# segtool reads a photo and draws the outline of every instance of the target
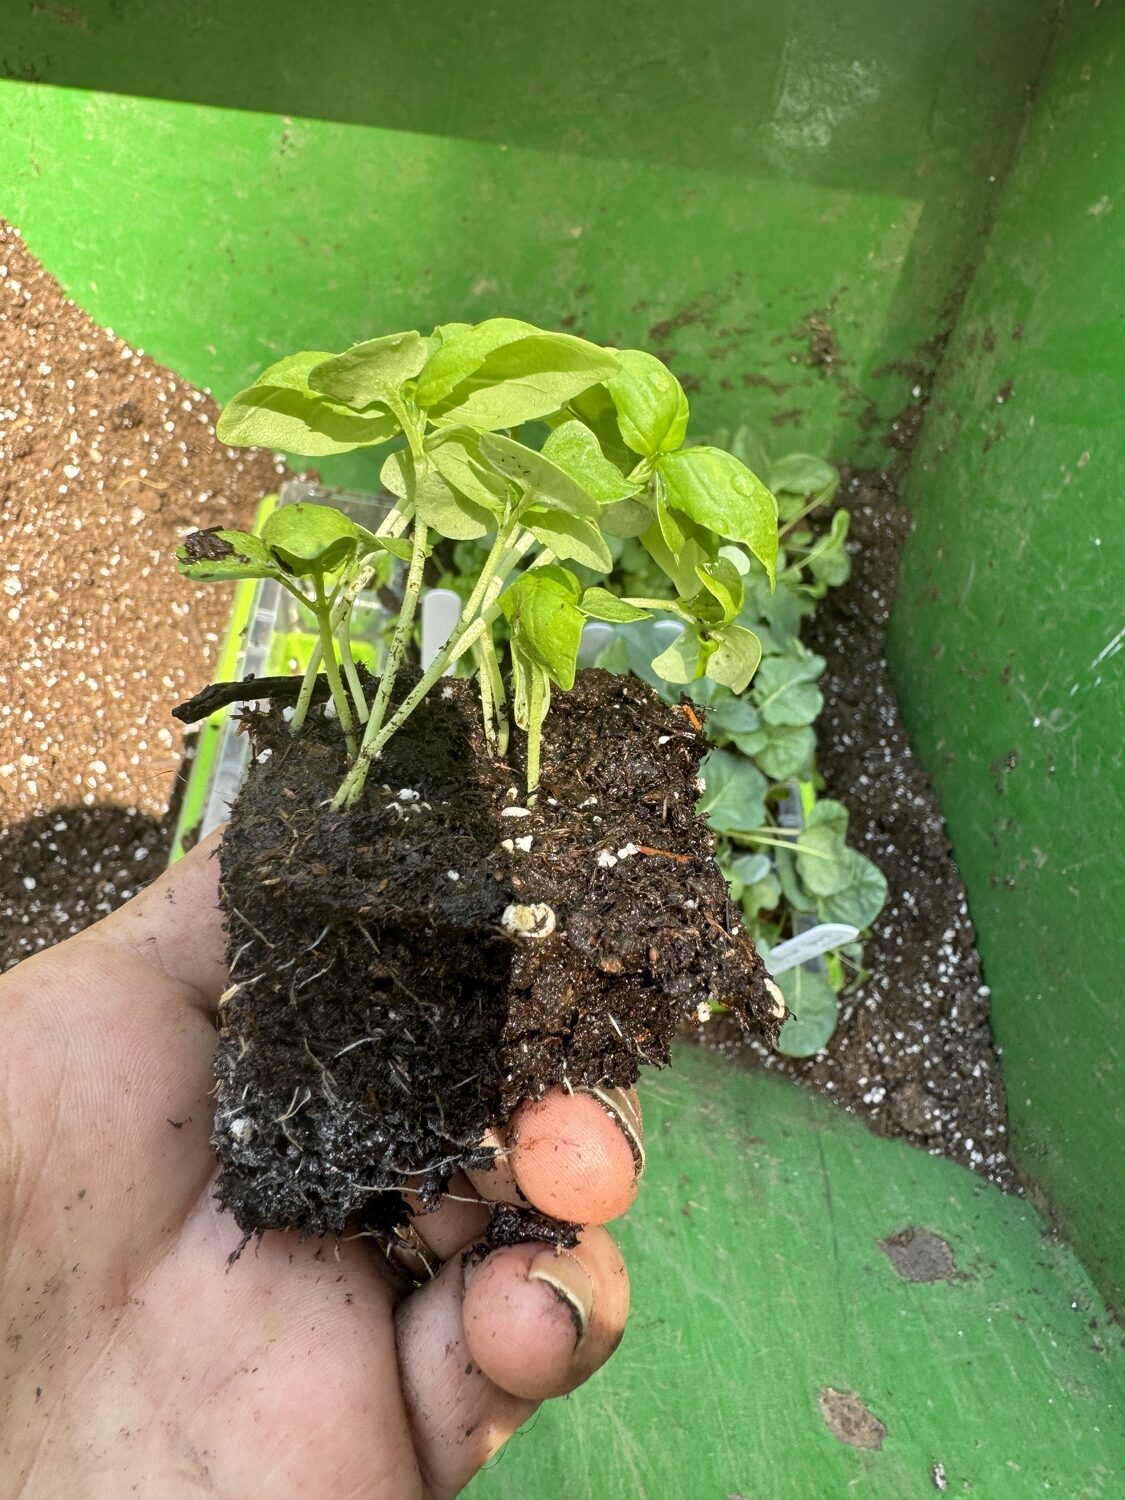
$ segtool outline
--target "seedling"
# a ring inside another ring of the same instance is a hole
[[[396,503],[375,533],[328,506],[297,505],[274,511],[257,535],[220,528],[191,534],[177,556],[181,572],[203,581],[274,577],[314,616],[318,634],[290,727],[301,733],[322,665],[347,750],[348,768],[333,801],[339,810],[359,803],[372,763],[449,668],[462,662],[476,679],[488,743],[498,757],[507,753],[511,721],[527,735],[526,775],[529,797],[538,787],[543,727],[554,687],[573,688],[583,626],[589,618],[627,624],[663,613],[682,624],[680,637],[651,658],[651,672],[664,684],[704,682],[742,693],[763,656],[760,637],[740,621],[749,582],[773,590],[778,558],[778,506],[766,484],[735,454],[714,446],[684,447],[689,411],[683,388],[659,360],[642,351],[610,349],[510,318],[377,337],[337,355],[306,351],[280,361],[226,406],[217,428],[220,440],[232,445],[264,445],[312,457],[395,443],[380,472]],[[483,543],[460,616],[440,652],[395,707],[393,694],[412,635],[426,558],[442,539]],[[406,564],[402,603],[378,685],[370,702],[353,658],[350,635],[355,600],[394,559]],[[659,583],[646,592],[615,592],[615,559],[627,538],[649,559]],[[544,423],[548,433],[539,447],[525,428]]]

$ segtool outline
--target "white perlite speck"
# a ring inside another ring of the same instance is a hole
[[[229,1127],[230,1133],[236,1142],[240,1145],[246,1144],[254,1133],[254,1127],[252,1122],[249,1118],[241,1117],[232,1121]]]
[[[530,809],[520,806],[508,806],[501,809],[500,816],[508,818],[522,818],[530,816]]]
[[[397,794],[397,799],[404,803],[410,803],[419,801],[422,796],[419,791],[409,788],[401,788]]]
[[[548,904],[542,902],[530,904],[511,904],[506,907],[501,917],[501,926],[513,937],[524,939],[544,939],[556,930],[556,914]]]
[[[617,856],[611,851],[607,849],[603,849],[598,852],[596,859],[596,863],[599,868],[606,869],[612,868],[618,861]]]
[[[525,853],[529,852],[533,843],[533,836],[529,835],[514,839],[515,847]]]

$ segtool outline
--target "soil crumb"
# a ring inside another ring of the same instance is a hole
[[[271,453],[228,450],[214,441],[216,402],[91,320],[30,254],[17,231],[0,219],[0,516],[6,546],[0,581],[4,646],[0,658],[0,969],[75,932],[117,906],[163,867],[170,835],[166,815],[181,761],[182,739],[167,707],[211,673],[230,604],[229,591],[188,583],[175,570],[171,553],[193,526],[246,524],[256,504],[288,471]]]
[[[1018,1190],[1018,1178],[1008,1156],[1005,1094],[998,1051],[989,1026],[990,994],[983,978],[962,880],[954,859],[941,810],[902,724],[885,653],[887,626],[897,591],[899,561],[911,520],[886,474],[847,474],[840,499],[853,514],[848,546],[854,569],[846,584],[829,591],[804,635],[807,645],[828,660],[821,684],[826,704],[816,726],[819,764],[828,792],[850,809],[849,840],[878,865],[888,879],[888,901],[865,945],[864,964],[870,975],[842,1004],[839,1027],[825,1051],[808,1060],[787,1059],[751,1037],[734,1039],[732,1047],[827,1094],[882,1135],[898,1137],[963,1164],[1007,1190]],[[725,1051],[733,1038],[724,1026],[705,1028]]]
[[[853,1447],[876,1451],[880,1450],[887,1435],[887,1428],[870,1410],[862,1399],[854,1393],[837,1391],[831,1388],[824,1388],[819,1392],[818,1400],[826,1425],[839,1441]]]
[[[883,1240],[878,1242],[899,1275],[905,1280],[916,1283],[931,1283],[939,1281],[955,1282],[972,1279],[957,1269],[952,1249],[943,1237],[928,1229],[910,1226]]]

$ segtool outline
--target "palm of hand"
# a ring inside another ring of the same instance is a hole
[[[224,983],[213,865],[203,854],[101,926],[13,970],[0,993],[0,1464],[20,1497],[176,1496],[441,1497],[454,1494],[544,1396],[572,1387],[603,1361],[619,1338],[628,1297],[622,1267],[604,1230],[587,1231],[576,1257],[586,1266],[593,1304],[585,1336],[576,1347],[571,1313],[548,1288],[528,1280],[528,1269],[542,1248],[521,1246],[489,1256],[467,1294],[458,1248],[475,1237],[487,1215],[480,1205],[446,1205],[434,1217],[445,1265],[437,1279],[399,1304],[364,1240],[333,1243],[269,1233],[227,1271],[240,1231],[213,1203],[210,1059],[215,1038],[210,1012]],[[620,1153],[593,1122],[584,1177],[620,1178]]]

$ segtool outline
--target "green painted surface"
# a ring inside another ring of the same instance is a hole
[[[993,1022],[1003,1046],[1015,1145],[1108,1296],[1125,1305],[1125,996],[1121,968],[1120,911],[1125,882],[1120,839],[1125,815],[1125,487],[1120,399],[1125,379],[1125,14],[1119,6],[1075,7],[1047,76],[1025,149],[953,341],[907,494],[917,515],[896,618],[894,662],[911,729],[934,774],[967,884],[994,1001]]]
[[[1050,0],[957,0],[906,9],[893,0],[798,5],[579,0],[560,18],[508,0],[488,6],[380,4],[343,0],[326,11],[288,0],[263,8],[156,0],[138,14],[115,0],[68,0],[67,4],[21,4],[1,25],[0,210],[96,318],[225,398],[265,362],[300,345],[332,348],[373,331],[504,311],[575,327],[598,339],[663,348],[694,390],[704,426],[754,420],[782,445],[877,457],[892,414],[902,407],[972,260],[1048,42]],[[817,310],[823,348],[832,363],[809,363]],[[332,477],[364,483],[354,463]]]
[[[1119,1327],[1108,1322],[1088,1277],[1068,1250],[1047,1237],[1033,1210],[950,1164],[869,1135],[863,1125],[814,1095],[683,1046],[672,1071],[642,1085],[650,1161],[637,1206],[619,1227],[632,1278],[633,1311],[626,1339],[608,1367],[570,1400],[549,1404],[468,1492],[477,1500],[516,1500],[562,1493],[576,1500],[843,1500],[927,1500],[936,1494],[932,1466],[943,1464],[950,1494],[1009,1500],[1050,1493],[1071,1500],[1110,1499],[1125,1468],[1125,1365]],[[912,1225],[945,1239],[960,1279],[915,1285],[900,1276],[878,1243]],[[823,1389],[858,1395],[887,1431],[879,1451],[849,1447],[829,1432],[817,1402]]]

